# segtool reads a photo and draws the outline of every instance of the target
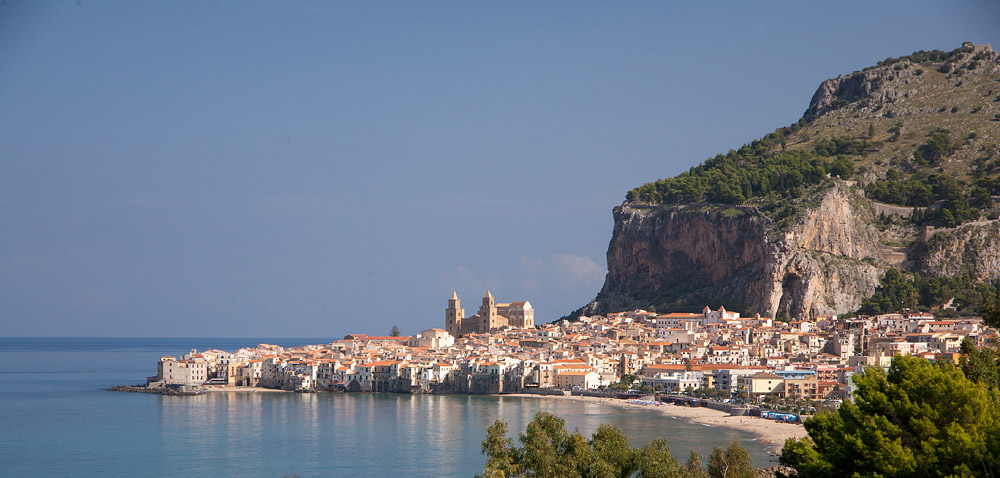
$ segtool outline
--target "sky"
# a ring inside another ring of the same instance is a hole
[[[921,49],[951,50],[964,41],[1000,43],[1000,4],[994,1],[696,2],[568,2],[76,1],[2,0],[0,4],[0,336],[341,337],[347,333],[387,334],[394,324],[406,335],[443,325],[447,300],[456,289],[471,316],[488,288],[501,301],[530,300],[538,323],[554,320],[591,301],[603,285],[614,208],[631,188],[681,171],[798,120],[821,81]]]

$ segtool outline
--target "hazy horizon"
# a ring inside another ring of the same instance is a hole
[[[294,1],[140,3],[121,1],[36,2],[9,0],[0,4],[0,140],[5,147],[0,167],[0,302],[4,303],[0,336],[75,337],[338,338],[350,333],[386,335],[394,324],[406,335],[443,325],[444,310],[454,289],[471,316],[488,288],[499,301],[530,300],[539,323],[557,319],[592,300],[603,283],[613,209],[632,187],[672,175],[798,120],[821,81],[921,49],[953,50],[965,41],[998,43],[1000,6],[994,2],[844,2],[837,5],[782,2],[652,3],[346,3]]]

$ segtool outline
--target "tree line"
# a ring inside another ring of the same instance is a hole
[[[565,427],[565,420],[547,412],[539,412],[519,436],[520,447],[509,436],[506,422],[498,420],[488,428],[486,439],[482,442],[482,453],[488,457],[483,472],[477,478],[505,478],[522,477],[545,478],[682,478],[754,478],[756,471],[748,451],[734,440],[727,448],[714,447],[705,466],[699,455],[692,451],[683,465],[673,456],[665,439],[657,439],[637,448],[630,446],[626,437],[620,428],[608,425],[600,425],[588,441],[578,430],[570,434]]]
[[[879,202],[906,206],[927,207],[941,202],[941,207],[929,213],[917,212],[910,219],[917,224],[927,224],[949,227],[977,219],[986,211],[994,209],[991,194],[1000,194],[1000,177],[996,173],[1000,166],[1000,161],[993,161],[995,147],[987,147],[987,156],[976,161],[975,179],[971,188],[949,175],[943,174],[934,169],[960,146],[962,142],[952,139],[947,130],[937,130],[930,134],[929,140],[913,152],[914,161],[906,167],[914,171],[906,178],[897,169],[891,169],[886,172],[885,178],[874,181],[866,187],[867,196]]]
[[[962,342],[959,364],[947,360],[931,361],[921,358],[896,355],[887,370],[871,366],[851,377],[856,391],[836,410],[823,409],[804,422],[808,437],[786,440],[780,458],[781,464],[795,468],[800,478],[880,477],[992,477],[1000,474],[1000,351],[995,343],[979,348],[970,337]],[[537,477],[752,478],[756,474],[749,453],[735,441],[725,448],[714,446],[706,466],[694,451],[683,465],[671,454],[666,439],[657,439],[638,448],[630,446],[626,437],[618,427],[601,425],[589,440],[577,431],[567,432],[563,418],[541,411],[519,436],[519,447],[508,435],[507,423],[499,420],[489,427],[481,451],[487,458],[481,478]],[[1000,308],[991,305],[989,323],[1000,325]]]
[[[663,204],[687,204],[705,202],[737,205],[753,198],[771,195],[786,197],[801,197],[807,187],[823,182],[828,176],[849,179],[855,172],[854,162],[849,156],[862,154],[875,146],[871,141],[864,139],[859,140],[844,136],[818,141],[812,151],[784,151],[786,136],[797,129],[797,126],[781,129],[736,150],[715,156],[677,176],[644,184],[628,192],[627,200]],[[783,151],[774,152],[780,146]]]
[[[917,272],[905,273],[893,268],[886,271],[872,296],[863,301],[857,313],[868,315],[874,315],[900,312],[904,309],[927,311],[942,306],[952,299],[957,314],[976,315],[982,313],[988,303],[997,301],[998,289],[995,283],[977,281],[968,274],[964,274],[948,277],[937,277],[925,276]],[[936,311],[939,315],[946,312]]]

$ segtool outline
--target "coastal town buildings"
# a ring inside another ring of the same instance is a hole
[[[818,400],[847,398],[853,389],[851,376],[868,366],[887,367],[894,355],[912,355],[934,360],[958,361],[961,342],[968,337],[979,346],[997,339],[997,330],[984,326],[980,318],[938,319],[927,313],[893,314],[845,319],[832,317],[786,322],[706,307],[701,313],[657,314],[637,309],[534,326],[534,312],[529,302],[496,303],[491,292],[486,292],[477,314],[467,318],[456,293],[447,302],[445,329],[429,328],[411,336],[389,337],[352,334],[326,344],[289,348],[265,344],[229,352],[216,349],[160,358],[150,384],[161,386],[190,386],[216,384],[308,391],[337,390],[363,392],[446,393],[488,394],[540,390],[597,389],[625,380],[635,380],[627,385],[665,391],[711,390],[718,396],[758,399],[769,396]]]

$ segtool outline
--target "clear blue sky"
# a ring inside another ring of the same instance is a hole
[[[995,1],[699,2],[582,2],[58,1],[5,0],[0,12],[0,335],[340,337],[348,333],[385,334],[396,323],[406,334],[442,325],[446,300],[455,288],[471,316],[487,287],[501,300],[531,300],[539,321],[553,320],[592,300],[602,285],[613,210],[630,188],[680,171],[798,119],[820,81],[920,49],[954,49],[963,40],[1000,43],[1000,8]]]

